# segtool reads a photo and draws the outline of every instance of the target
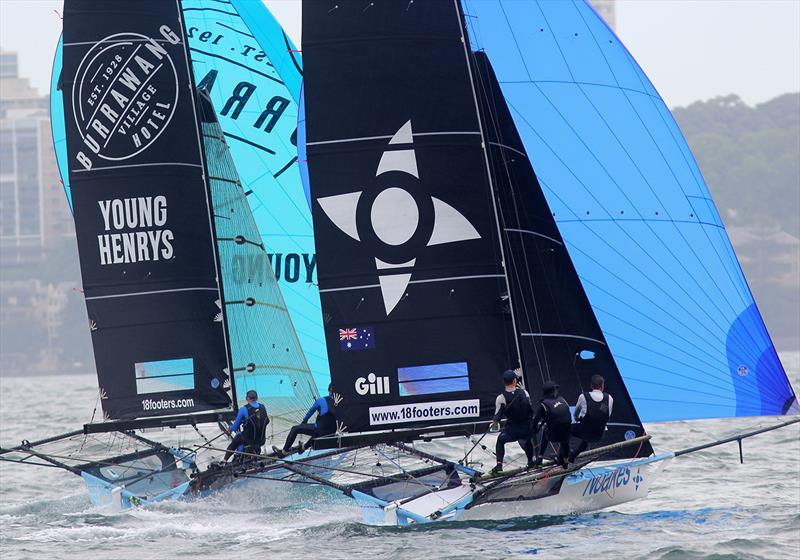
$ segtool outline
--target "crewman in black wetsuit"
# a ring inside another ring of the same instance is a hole
[[[284,456],[288,455],[298,435],[303,434],[311,436],[313,438],[334,433],[336,432],[336,417],[335,410],[336,404],[332,383],[328,388],[328,395],[318,398],[313,404],[304,417],[301,424],[293,426],[289,433],[282,449],[273,448],[280,456]],[[314,413],[317,413],[317,419],[312,425],[308,421]],[[306,447],[310,446],[311,440],[306,445]]]
[[[496,451],[497,463],[491,472],[497,474],[502,472],[506,443],[518,441],[527,456],[528,466],[533,466],[533,452],[531,422],[533,411],[527,391],[518,386],[518,377],[515,371],[507,370],[503,375],[504,391],[497,396],[496,403],[496,409],[491,428],[495,430],[499,427],[499,422],[504,415],[507,420],[505,427],[498,437],[496,445]]]
[[[570,451],[571,417],[569,406],[566,400],[558,395],[558,385],[551,381],[546,381],[542,387],[542,396],[536,409],[533,421],[533,430],[535,435],[543,427],[541,442],[535,465],[541,465],[543,457],[549,443],[555,443],[559,444],[559,451],[555,462],[566,468]]]
[[[569,462],[574,462],[577,456],[588,448],[589,444],[600,440],[604,434],[606,427],[611,415],[613,406],[613,399],[609,394],[604,392],[604,378],[599,375],[593,375],[591,379],[591,391],[582,393],[577,400],[574,415],[578,423],[573,425],[572,434],[582,440],[578,447],[570,453]]]
[[[270,421],[265,406],[258,402],[258,393],[254,390],[249,390],[246,394],[246,404],[239,409],[236,419],[229,427],[233,438],[222,461],[226,462],[234,452],[243,452],[259,454],[266,440],[266,428]]]

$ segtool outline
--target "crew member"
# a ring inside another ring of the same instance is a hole
[[[236,419],[230,426],[231,433],[234,437],[228,447],[223,461],[226,462],[234,452],[243,452],[259,454],[266,440],[266,428],[270,421],[265,406],[258,402],[258,393],[254,390],[249,390],[246,394],[246,404],[239,409]]]
[[[569,462],[574,462],[576,457],[588,448],[589,444],[600,440],[604,434],[608,422],[612,412],[613,399],[609,394],[604,392],[604,378],[599,375],[593,375],[591,379],[591,391],[582,393],[578,398],[573,416],[579,422],[573,426],[572,434],[582,440],[577,448],[570,453]]]
[[[536,409],[533,421],[534,434],[538,432],[540,428],[544,427],[542,434],[538,456],[535,462],[536,466],[541,465],[543,457],[549,443],[557,443],[559,447],[556,463],[564,467],[567,467],[567,459],[570,453],[571,417],[568,403],[564,398],[558,395],[558,385],[551,381],[546,381],[542,387],[542,396]]]
[[[531,440],[532,435],[531,428],[531,420],[533,413],[529,395],[523,388],[518,386],[519,379],[515,371],[508,370],[503,373],[504,391],[497,396],[495,414],[491,426],[492,430],[498,430],[500,420],[504,415],[507,420],[505,427],[497,438],[496,449],[497,464],[490,472],[497,474],[502,472],[506,444],[517,440],[527,456],[528,466],[533,466],[533,446]]]
[[[312,439],[317,437],[331,434],[336,432],[336,422],[335,407],[336,405],[334,397],[333,386],[329,384],[328,391],[328,395],[318,398],[313,404],[304,417],[301,424],[292,427],[285,442],[282,450],[277,450],[277,448],[273,448],[279,455],[284,456],[288,455],[296,439],[299,434],[309,435]],[[308,422],[315,413],[317,414],[316,421],[312,424]],[[306,444],[306,448],[310,446],[311,440]]]

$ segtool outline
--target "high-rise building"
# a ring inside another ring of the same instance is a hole
[[[597,12],[616,33],[616,5],[615,7],[616,0],[589,0],[589,2]]]
[[[18,77],[17,53],[2,51],[0,55],[0,266],[10,266],[40,261],[43,257],[46,243],[70,234],[74,231],[61,184],[54,153],[49,115],[49,98],[40,96],[27,79]]]

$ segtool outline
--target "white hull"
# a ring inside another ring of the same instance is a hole
[[[364,496],[355,497],[364,510],[364,521],[369,524],[402,526],[448,520],[495,520],[542,515],[560,515],[596,511],[646,497],[654,480],[666,463],[674,455],[666,454],[644,459],[619,461],[584,468],[567,476],[557,494],[542,498],[472,504],[475,493],[480,494],[483,489],[481,485],[473,487],[466,479],[460,487],[433,492],[404,503],[378,504]]]

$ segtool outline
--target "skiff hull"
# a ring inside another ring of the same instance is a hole
[[[433,492],[403,503],[380,504],[366,496],[355,492],[353,496],[362,507],[365,524],[403,526],[443,521],[496,520],[543,515],[561,515],[596,511],[646,497],[653,482],[667,462],[672,458],[673,454],[663,454],[648,458],[614,462],[580,469],[564,478],[558,489],[554,488],[541,497],[530,499],[519,499],[511,498],[507,489],[501,493],[464,481],[462,486]],[[531,490],[518,486],[520,494]],[[534,483],[540,486],[546,479]]]

